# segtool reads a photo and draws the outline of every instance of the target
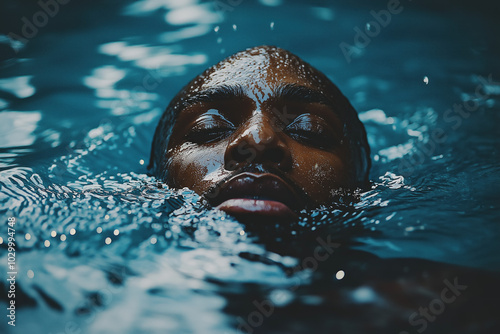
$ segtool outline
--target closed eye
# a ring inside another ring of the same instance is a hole
[[[303,114],[298,117],[284,129],[285,133],[293,139],[307,145],[322,149],[331,149],[336,145],[337,139],[331,126],[326,123],[321,117],[309,114]]]
[[[186,136],[186,140],[195,143],[203,144],[204,143],[210,143],[221,140],[227,137],[232,133],[233,129],[225,128],[208,128],[204,129],[195,129],[189,132]]]
[[[221,140],[229,136],[235,129],[234,125],[230,122],[224,118],[216,115],[208,114],[210,115],[203,115],[196,120],[193,125],[185,136],[185,140],[195,143],[202,144],[206,143],[210,143]]]

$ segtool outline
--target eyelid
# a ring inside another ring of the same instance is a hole
[[[307,113],[300,115],[289,124],[285,129],[288,133],[288,135],[294,139],[315,147],[328,150],[333,148],[341,139],[339,135],[327,121],[321,117],[317,115]]]
[[[291,123],[286,126],[286,128],[292,128],[302,122],[306,123],[306,122],[314,126],[318,126],[326,130],[329,126],[325,120],[321,117],[320,116],[312,115],[310,113],[306,113],[300,115],[294,119]]]
[[[235,128],[234,124],[218,113],[211,112],[209,109],[209,113],[204,114],[197,118],[192,124],[191,129],[205,129],[210,127],[205,125],[213,125],[212,127],[220,127],[222,126],[227,128],[234,129]]]
[[[233,124],[217,112],[210,112],[211,111],[202,115],[192,122],[187,132],[185,133],[184,140],[190,142],[200,144],[206,144],[214,142],[228,136],[235,128]]]

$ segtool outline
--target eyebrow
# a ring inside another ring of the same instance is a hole
[[[199,92],[193,95],[188,97],[181,102],[181,107],[185,108],[191,105],[201,102],[215,102],[223,100],[229,100],[241,98],[247,97],[246,96],[243,89],[241,85],[222,85],[206,89]]]
[[[271,97],[272,100],[281,99],[309,103],[318,103],[326,105],[333,109],[334,105],[328,97],[320,91],[307,87],[294,84],[283,84],[278,87]],[[243,98],[247,98],[247,97],[242,86],[238,84],[234,85],[221,85],[203,90],[195,94],[184,99],[181,103],[181,108],[183,109],[194,104],[201,102],[213,102]]]
[[[333,108],[333,104],[329,98],[325,94],[318,90],[307,87],[294,84],[285,84],[278,87],[277,92],[274,98],[309,103],[318,103],[326,105]]]

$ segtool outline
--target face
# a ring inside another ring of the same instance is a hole
[[[280,49],[262,47],[239,53],[208,70],[189,84],[178,98],[177,107],[179,111],[163,161],[166,169],[166,182],[171,186],[177,188],[187,187],[202,195],[213,205],[242,220],[249,219],[289,220],[294,218],[299,210],[332,203],[342,190],[354,188],[355,184],[349,141],[345,137],[345,116],[338,106],[339,91],[326,77],[292,54]]]

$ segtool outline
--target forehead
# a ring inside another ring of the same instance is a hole
[[[258,102],[266,100],[276,89],[276,88],[285,84],[292,84],[317,90],[322,93],[325,93],[325,83],[323,79],[315,69],[292,54],[284,50],[279,49],[257,48],[238,53],[214,66],[198,77],[190,88],[190,93],[194,93],[218,86],[240,86],[245,94]]]

